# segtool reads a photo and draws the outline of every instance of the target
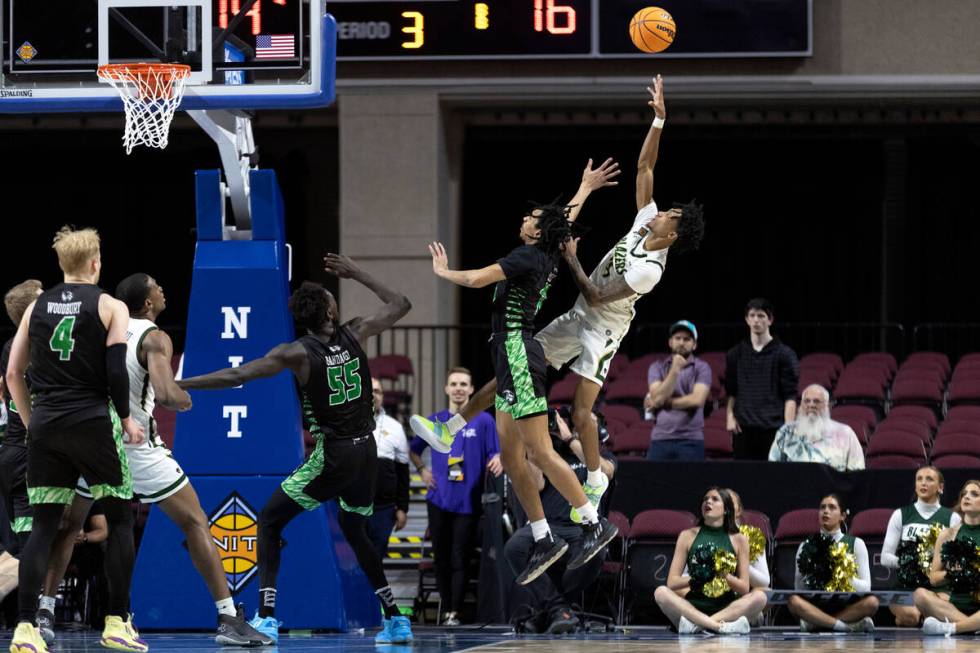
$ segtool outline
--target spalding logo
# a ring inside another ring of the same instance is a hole
[[[236,492],[232,492],[209,517],[210,531],[222,562],[230,592],[234,595],[241,591],[257,572],[257,516],[255,510]]]

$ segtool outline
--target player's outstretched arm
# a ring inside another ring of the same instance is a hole
[[[339,277],[355,280],[374,292],[385,304],[374,314],[352,320],[349,325],[355,336],[362,344],[370,337],[378,334],[392,326],[411,310],[411,303],[406,296],[387,287],[359,267],[347,256],[329,253],[324,257],[325,271]]]
[[[31,405],[30,396],[25,379],[25,374],[29,361],[29,346],[28,327],[35,303],[32,302],[23,315],[12,343],[5,380],[12,399],[17,408],[18,413],[25,427],[28,427],[31,417]]]
[[[573,279],[589,306],[595,306],[631,296],[636,293],[626,282],[622,277],[616,279],[601,288],[595,285],[585,272],[577,256],[577,248],[578,238],[573,238],[566,242],[562,249],[564,257],[572,273]]]
[[[605,187],[618,185],[618,181],[613,181],[621,172],[618,164],[610,156],[597,169],[592,169],[593,160],[590,158],[583,172],[581,183],[577,192],[569,203],[570,209],[568,220],[574,222],[577,218],[586,200],[593,191]]]
[[[155,399],[158,404],[168,409],[176,411],[186,411],[192,407],[192,402],[189,394],[177,385],[171,365],[171,360],[173,356],[173,346],[169,334],[157,329],[148,333],[143,339],[141,352],[145,358],[150,381],[155,394]]]
[[[658,156],[659,144],[663,126],[663,122],[666,117],[663,89],[663,80],[659,74],[653,81],[653,86],[646,88],[651,97],[647,104],[654,110],[655,118],[642,145],[638,161],[636,184],[636,203],[638,211],[651,202],[653,194],[653,172]]]
[[[448,265],[448,258],[444,246],[438,242],[434,242],[428,246],[432,259],[434,273],[439,277],[461,286],[471,288],[480,288],[504,280],[506,276],[501,266],[496,263],[481,269],[463,270],[449,270]]]
[[[176,381],[179,387],[187,390],[200,389],[217,389],[232,388],[256,379],[271,377],[287,369],[295,371],[301,383],[305,383],[309,373],[307,358],[303,346],[297,343],[286,343],[276,346],[263,357],[233,368],[228,368],[210,373]],[[305,364],[306,374],[300,372]]]

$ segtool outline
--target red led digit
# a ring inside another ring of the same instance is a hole
[[[228,27],[229,17],[238,14],[241,8],[241,0],[219,0],[218,11],[218,26],[223,29]],[[250,10],[246,14],[251,20],[251,34],[256,35],[261,34],[261,4],[262,0],[257,0]],[[273,0],[274,3],[285,6],[288,0]]]
[[[534,31],[541,32],[546,29],[550,34],[559,35],[571,34],[575,33],[577,26],[577,18],[575,8],[565,5],[556,5],[554,0],[534,0]],[[557,15],[563,16],[563,25],[558,25]]]

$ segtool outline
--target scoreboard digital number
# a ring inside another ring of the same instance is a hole
[[[798,57],[811,55],[812,0],[381,0],[330,0],[328,10],[338,22],[338,60],[584,58],[679,57]],[[670,12],[678,25],[675,41],[667,51],[652,56],[638,51],[629,39],[629,22],[637,10],[656,5]]]

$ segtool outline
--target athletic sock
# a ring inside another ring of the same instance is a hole
[[[849,632],[851,629],[847,624],[840,620],[836,620],[834,625],[833,630],[837,632]]]
[[[382,606],[386,619],[390,619],[397,616],[400,616],[401,613],[394,600],[393,593],[389,584],[379,589],[375,590],[375,592],[382,604]]]
[[[259,617],[274,617],[277,589],[269,587],[271,588],[259,588],[260,597]]]
[[[55,597],[45,596],[41,595],[39,602],[39,609],[46,610],[52,613],[54,613],[56,602]]]
[[[587,472],[587,484],[593,487],[597,488],[602,487],[603,483],[603,479],[604,475],[600,468],[595,470],[591,470]]]
[[[529,522],[532,531],[532,535],[535,542],[542,540],[549,536],[550,536],[550,529],[546,519],[534,521]]]
[[[235,607],[234,600],[230,597],[221,600],[215,601],[216,608],[219,615],[237,616],[237,612]]]
[[[450,418],[446,423],[446,425],[450,433],[455,435],[459,431],[465,426],[466,422],[461,415],[457,413]]]
[[[584,521],[586,523],[593,524],[599,521],[596,507],[591,504],[588,500],[584,506],[578,507],[576,509]]]

